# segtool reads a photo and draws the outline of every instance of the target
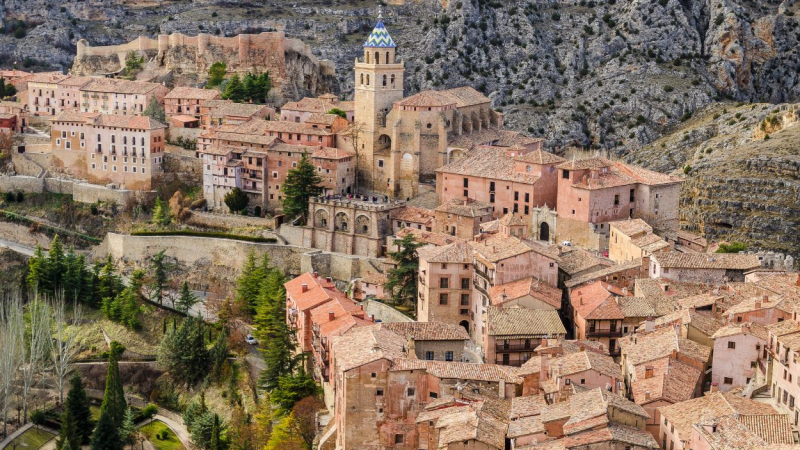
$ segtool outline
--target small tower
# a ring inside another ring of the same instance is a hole
[[[391,149],[390,133],[380,130],[386,127],[386,116],[392,108],[393,103],[403,98],[404,63],[396,61],[396,45],[385,26],[381,14],[379,14],[377,23],[363,46],[363,58],[355,60],[355,95],[354,116],[356,122],[362,124],[364,131],[359,141],[360,151],[366,161],[360,163],[362,171],[369,177],[372,172],[374,151]]]

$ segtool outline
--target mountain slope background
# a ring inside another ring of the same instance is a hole
[[[709,127],[695,126],[702,117],[715,123],[714,113],[726,117],[738,111],[737,103],[765,103],[754,107],[765,116],[757,119],[752,111],[740,125],[765,118],[774,106],[800,100],[800,4],[795,0],[575,0],[564,1],[464,0],[393,0],[381,5],[362,0],[253,0],[239,1],[217,0],[84,0],[65,3],[57,0],[5,0],[0,7],[4,30],[0,37],[0,66],[70,68],[78,39],[84,38],[93,46],[123,43],[138,37],[180,32],[192,35],[202,32],[223,35],[278,30],[308,43],[318,57],[333,61],[337,69],[337,93],[352,96],[352,65],[381,8],[388,29],[398,46],[398,55],[406,62],[406,93],[471,84],[491,98],[495,107],[505,113],[506,127],[545,138],[548,147],[558,152],[570,146],[598,149],[654,169],[681,172],[690,164],[682,213],[685,223],[712,238],[747,240],[753,248],[783,249],[800,257],[800,244],[788,244],[789,230],[799,220],[796,206],[776,207],[777,198],[797,192],[796,146],[790,139],[777,151],[781,137],[795,132],[789,127],[764,141],[721,121],[712,134]],[[696,162],[703,139],[718,139],[729,131],[742,137]],[[661,147],[662,141],[685,143],[683,130],[696,138],[695,146]]]

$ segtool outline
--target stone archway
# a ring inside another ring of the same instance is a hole
[[[550,239],[550,228],[548,223],[543,221],[540,225],[539,236],[539,240],[542,241],[549,241]]]
[[[335,231],[341,231],[345,232],[349,231],[349,217],[343,212],[338,212],[335,217]]]
[[[465,152],[461,149],[454,149],[450,151],[448,158],[448,163],[452,163],[457,161],[464,157],[465,156]]]
[[[391,137],[385,134],[383,134],[379,136],[378,141],[378,145],[376,150],[392,149],[391,148]],[[385,124],[385,114],[382,119],[384,122],[384,126]]]
[[[363,215],[359,215],[357,218],[356,216],[354,232],[357,234],[368,235],[370,226],[370,220],[367,216]]]
[[[314,214],[314,228],[320,228],[324,229],[328,227],[329,219],[328,212],[324,209],[318,209]]]
[[[468,335],[470,333],[470,329],[469,322],[465,320],[463,320],[458,324],[467,330],[466,331]]]

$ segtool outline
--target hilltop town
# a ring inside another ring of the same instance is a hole
[[[346,71],[352,91],[337,90],[343,69],[280,30],[224,36],[175,33],[108,46],[79,41],[71,71],[0,70],[0,394],[1,449],[277,449],[718,450],[743,449],[800,450],[800,280],[793,226],[798,220],[796,185],[775,178],[797,179],[797,104],[723,104],[681,121],[686,128],[619,156],[591,145],[556,145],[545,137],[510,126],[497,98],[470,84],[409,91],[409,46],[393,37],[393,25],[380,8],[355,45],[358,55]],[[717,191],[726,182],[691,176],[725,162],[728,178],[744,184],[742,199],[728,202]],[[771,180],[742,176],[736,157],[747,154],[746,170],[774,174]],[[771,195],[780,206],[753,206],[752,195]],[[764,209],[758,223],[741,217],[743,208]],[[762,224],[758,232],[738,232]]]

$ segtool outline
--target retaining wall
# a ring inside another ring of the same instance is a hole
[[[193,225],[215,228],[225,229],[249,227],[274,229],[275,223],[274,218],[264,218],[252,217],[228,214],[229,215],[203,212],[193,211],[189,223]]]

